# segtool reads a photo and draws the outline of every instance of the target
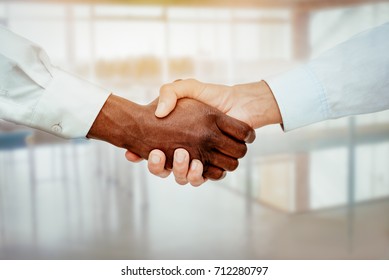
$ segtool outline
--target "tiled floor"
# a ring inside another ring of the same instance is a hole
[[[0,153],[0,259],[312,259],[367,259],[389,259],[389,200],[381,200],[357,205],[352,213],[346,207],[293,215],[279,212],[256,203],[252,204],[252,212],[248,215],[245,197],[229,190],[226,185],[236,181],[227,179],[224,183],[208,183],[201,188],[183,187],[174,184],[173,179],[162,180],[148,175],[144,164],[133,165],[123,160],[123,153],[104,144],[98,145],[82,145],[75,146],[69,145],[42,147],[34,150],[35,174],[36,185],[32,184],[29,174],[28,155],[26,150]]]

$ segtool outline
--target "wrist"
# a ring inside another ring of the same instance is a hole
[[[259,98],[263,104],[263,112],[266,117],[266,124],[281,124],[282,122],[282,118],[278,104],[272,91],[268,84],[267,85],[266,81],[263,80],[258,83],[259,85],[259,91],[258,91],[260,98]]]
[[[243,120],[255,129],[266,125],[273,124],[281,123],[282,121],[281,115],[279,110],[278,105],[270,88],[265,81],[260,81],[260,82],[238,85],[233,86],[233,90],[234,100],[238,103],[240,103],[239,106],[245,115]]]
[[[108,142],[118,147],[129,149],[131,148],[129,143],[134,143],[131,139],[136,137],[131,137],[139,130],[139,126],[137,120],[142,108],[142,106],[120,97],[119,96],[111,95],[106,102],[99,113],[86,137]]]

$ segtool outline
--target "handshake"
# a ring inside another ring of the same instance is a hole
[[[243,157],[247,151],[246,143],[252,143],[255,139],[255,128],[274,123],[281,123],[281,118],[276,101],[270,89],[264,81],[251,84],[232,86],[209,84],[202,83],[193,79],[181,80],[162,86],[160,92],[160,97],[148,105],[142,106],[114,95],[110,96],[94,122],[87,137],[106,141],[116,146],[127,149],[126,158],[132,162],[136,162],[142,159],[149,159],[148,166],[151,173],[161,177],[167,177],[173,170],[177,183],[182,184],[190,183],[194,186],[199,186],[208,179],[217,180],[223,178],[227,171],[234,171],[238,166],[238,159]]]

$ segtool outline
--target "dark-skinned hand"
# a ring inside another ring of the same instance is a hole
[[[178,148],[183,148],[189,152],[190,160],[197,159],[203,163],[204,167],[203,176],[210,179],[218,179],[222,177],[225,170],[230,172],[238,167],[238,159],[244,156],[247,150],[245,142],[252,142],[255,138],[255,132],[246,124],[222,113],[216,109],[193,99],[180,99],[174,111],[166,117],[161,119],[156,117],[154,113],[157,106],[158,99],[145,106],[139,105],[115,95],[111,95],[102,109],[89,132],[88,137],[106,141],[135,153],[143,158],[147,159],[150,152],[154,149],[158,149],[164,152],[166,156],[166,168],[172,168],[174,151]]]

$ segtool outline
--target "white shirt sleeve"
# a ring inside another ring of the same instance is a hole
[[[33,43],[0,26],[0,118],[5,120],[35,128],[66,138],[80,138],[86,136],[98,114],[109,96],[110,92],[62,70],[52,65],[45,51]]]
[[[389,109],[389,22],[373,29],[368,30],[353,37],[347,41],[331,49],[317,58],[300,67],[280,75],[266,79],[277,101],[283,120],[283,129],[287,131],[324,120],[357,114],[370,113]]]

